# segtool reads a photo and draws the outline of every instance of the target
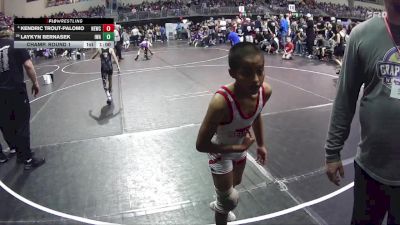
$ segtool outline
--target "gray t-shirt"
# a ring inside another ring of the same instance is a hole
[[[351,122],[354,115],[361,86],[364,84],[363,96],[360,101],[360,111],[361,139],[355,160],[371,177],[380,182],[389,185],[400,186],[400,103],[400,99],[391,97],[392,84],[395,78],[400,79],[400,55],[387,30],[383,19],[376,17],[364,22],[353,29],[346,50],[338,86],[337,96],[334,103],[326,145],[326,161],[331,162],[340,160],[340,152],[349,134]],[[400,26],[390,26],[396,42],[400,46]]]

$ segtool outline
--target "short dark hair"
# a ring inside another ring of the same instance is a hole
[[[255,44],[247,42],[242,42],[235,45],[230,49],[229,54],[228,60],[230,69],[234,70],[238,70],[242,64],[244,58],[249,57],[247,56],[262,55],[264,54],[262,52]]]

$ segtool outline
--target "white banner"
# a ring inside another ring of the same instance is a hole
[[[173,40],[175,39],[176,31],[177,24],[175,23],[166,23],[165,25],[166,31],[166,35],[169,41],[171,39]]]
[[[296,12],[295,5],[293,4],[289,4],[288,6],[288,10],[291,12]]]

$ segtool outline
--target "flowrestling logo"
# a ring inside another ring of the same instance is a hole
[[[392,83],[394,79],[395,78],[400,79],[400,55],[398,49],[394,47],[388,51],[385,55],[383,61],[379,62],[377,66],[378,68],[378,77],[382,80],[383,84],[389,88],[391,88]]]

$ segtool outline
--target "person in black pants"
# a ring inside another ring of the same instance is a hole
[[[123,60],[122,53],[122,48],[123,40],[121,36],[121,27],[120,25],[116,25],[114,33],[115,37],[114,38],[115,44],[115,48],[116,56],[117,56],[119,61]]]
[[[313,51],[314,43],[316,37],[314,28],[314,24],[312,16],[309,14],[307,14],[307,18],[308,18],[307,22],[306,35],[306,45],[309,59],[310,57],[311,59],[313,55]]]
[[[351,130],[351,126],[355,113],[358,112],[360,125],[360,140],[354,162],[354,198],[353,211],[351,225],[381,225],[387,214],[387,220],[385,224],[400,225],[400,145],[398,132],[400,128],[400,84],[399,79],[400,57],[400,0],[384,0],[387,13],[387,17],[374,17],[355,27],[346,43],[342,67],[337,85],[337,91],[332,110],[328,134],[325,145],[325,160],[327,176],[332,183],[339,186],[346,171],[341,159],[347,154],[341,153]]]
[[[28,52],[26,49],[15,49],[13,40],[10,39],[12,33],[6,25],[0,23],[0,110],[0,128],[6,141],[15,145],[17,154],[17,161],[25,164],[24,168],[27,170],[40,166],[45,163],[45,159],[33,157],[30,147],[30,106],[26,86],[24,79],[23,67],[32,82],[32,93],[36,96],[39,92],[39,85],[37,80],[36,73]]]

